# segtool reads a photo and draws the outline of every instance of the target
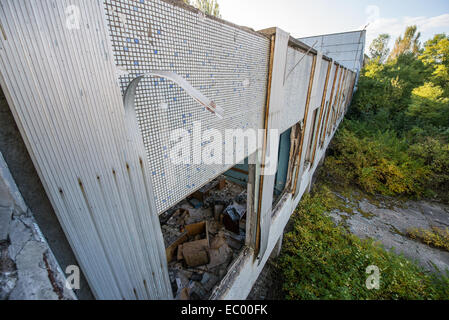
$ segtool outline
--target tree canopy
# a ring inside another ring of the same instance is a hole
[[[195,7],[201,11],[207,14],[218,17],[221,17],[218,1],[216,0],[182,0],[186,3]]]

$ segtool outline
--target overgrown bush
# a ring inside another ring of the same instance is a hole
[[[430,228],[432,229],[412,229],[407,232],[407,236],[412,239],[421,241],[421,242],[433,247],[438,248],[445,250],[449,252],[449,228],[443,229],[435,227]]]
[[[336,180],[346,184],[355,184],[365,191],[372,194],[377,193],[390,196],[435,197],[442,201],[449,202],[449,88],[447,84],[449,80],[449,38],[444,35],[437,35],[426,43],[420,54],[405,53],[382,64],[377,58],[370,61],[361,74],[358,91],[355,95],[349,113],[334,140],[331,156],[326,160],[326,170]]]
[[[403,139],[399,139],[392,131],[369,133],[362,130],[358,132],[354,130],[354,123],[347,124],[338,132],[333,145],[333,154],[327,157],[325,163],[325,171],[335,179],[346,184],[354,183],[367,192],[373,194],[378,193],[391,196],[398,195],[405,195],[420,196],[427,195],[424,187],[429,171],[422,160],[409,156],[407,142]]]
[[[287,299],[449,299],[449,277],[440,277],[424,272],[420,267],[404,258],[386,250],[369,240],[361,240],[348,232],[342,227],[336,227],[330,217],[326,214],[339,205],[335,196],[326,187],[322,187],[313,194],[304,196],[292,219],[292,230],[285,235],[282,254],[279,261],[279,265],[285,279],[283,288]],[[367,273],[366,268],[372,265],[377,266],[380,270],[380,288],[369,290],[366,286]]]

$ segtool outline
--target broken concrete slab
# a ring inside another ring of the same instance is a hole
[[[234,203],[239,207],[246,208],[246,204],[238,204],[236,198],[241,194],[240,201],[246,201],[244,188],[222,178],[218,184],[214,183],[215,187],[201,193],[201,206],[197,208],[192,207],[190,198],[184,200],[161,215],[161,226],[166,246],[170,279],[174,294],[179,300],[182,288],[178,284],[184,286],[176,276],[181,271],[187,276],[190,272],[189,281],[189,299],[207,299],[215,284],[226,275],[228,266],[232,259],[239,254],[233,250],[240,251],[244,243],[245,238],[244,231],[238,230],[236,234],[226,230],[222,221],[223,209]],[[180,208],[188,210],[190,215],[184,221],[184,226],[174,224],[168,225],[176,219],[175,213]],[[210,237],[210,245],[205,245],[192,248],[192,253],[198,261],[189,261],[189,251],[189,246],[196,241],[203,241]],[[244,219],[238,219],[237,228],[242,224],[246,227]],[[180,233],[176,239],[172,237],[176,232]],[[208,276],[204,278],[206,274],[212,274],[212,277]],[[226,234],[233,233],[232,237]],[[206,281],[204,285],[199,282]]]
[[[204,265],[209,263],[209,257],[207,252],[209,245],[207,239],[201,239],[203,240],[198,240],[190,242],[184,243],[182,247],[182,254],[185,261],[188,266],[193,267]]]
[[[58,300],[59,296],[57,292],[58,289],[53,287],[53,286],[49,279],[48,271],[45,266],[44,259],[44,255],[48,250],[47,246],[43,243],[36,241],[28,241],[22,250],[17,256],[16,261],[18,273],[18,282],[8,298],[12,300]]]
[[[9,254],[12,259],[15,259],[18,254],[23,248],[27,242],[33,238],[33,234],[31,229],[27,226],[18,218],[14,218],[10,223],[9,236],[11,243],[9,247]]]
[[[219,248],[215,249],[211,248],[208,252],[209,252],[210,261],[208,265],[207,264],[208,269],[211,269],[221,265],[226,264],[227,265],[231,260],[233,256],[233,250],[226,244],[228,243],[223,243]]]
[[[219,278],[213,274],[211,273],[205,273],[201,282],[200,281],[202,287],[207,291],[211,291],[216,284],[219,280]]]

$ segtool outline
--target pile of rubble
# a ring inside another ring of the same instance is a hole
[[[220,177],[199,190],[190,197],[160,216],[165,245],[170,279],[176,299],[189,300],[203,300],[208,298],[212,290],[226,274],[230,263],[237,257],[245,242],[246,208],[246,190],[241,186],[228,181],[224,177]]]

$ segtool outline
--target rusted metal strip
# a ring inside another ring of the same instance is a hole
[[[347,104],[346,111],[347,112],[349,106],[352,101],[354,93],[354,90],[356,78],[354,74],[352,74],[353,78],[352,83],[350,89],[351,87],[351,91],[349,99]]]
[[[342,86],[342,80],[344,72],[344,67],[341,67],[340,71],[341,70],[339,78],[338,86],[338,90],[337,90],[335,103],[333,107],[332,114],[332,120],[330,126],[330,131],[332,131],[333,127],[334,127],[337,116],[339,99],[340,97]]]
[[[325,80],[325,84],[324,86],[322,99],[320,108],[320,112],[319,117],[318,126],[316,129],[316,133],[317,135],[314,142],[313,151],[311,161],[312,165],[313,165],[315,158],[317,145],[321,128],[321,124],[325,105],[325,103],[327,95],[327,91],[330,73],[332,67],[332,63],[329,63],[327,72]]]
[[[257,208],[257,229],[256,234],[255,253],[254,257],[256,258],[258,256],[260,249],[261,227],[260,223],[261,219],[262,196],[264,176],[265,164],[266,153],[268,134],[268,126],[269,114],[271,91],[272,77],[274,57],[275,41],[275,34],[271,35],[270,51],[270,55],[268,76],[267,93],[264,126],[265,130],[264,139],[262,153],[261,174],[259,184],[259,192]]]
[[[328,109],[327,114],[325,119],[325,123],[323,129],[320,139],[320,145],[322,146],[327,135],[328,125],[329,116],[332,109],[332,104],[334,100],[335,86],[339,72],[339,68],[336,64],[336,68],[332,86]]]
[[[336,120],[340,118],[341,114],[341,109],[343,102],[343,97],[345,90],[345,83],[347,76],[348,71],[346,68],[343,77],[342,83],[342,87],[339,98],[337,110],[337,118]]]
[[[300,168],[301,166],[303,146],[304,146],[304,139],[307,128],[307,121],[310,103],[313,84],[317,60],[317,56],[314,56],[313,59],[312,65],[309,82],[307,97],[305,109],[304,119],[304,123],[302,133],[299,151],[298,156],[298,160],[295,179],[294,183],[293,194],[296,194],[298,182]]]
[[[291,149],[290,153],[289,160],[288,174],[286,182],[286,188],[287,192],[292,192],[293,188],[293,176],[295,172],[294,172],[297,164],[296,162],[298,157],[299,151],[300,141],[302,133],[302,129],[300,124],[298,123],[292,128],[291,137]]]

